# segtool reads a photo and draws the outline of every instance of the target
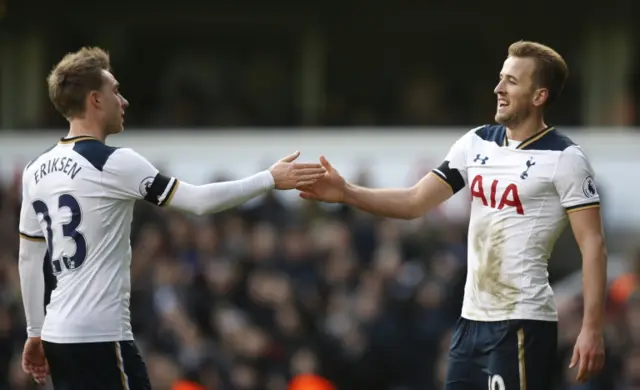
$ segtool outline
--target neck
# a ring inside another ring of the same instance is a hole
[[[105,143],[106,135],[102,128],[96,122],[92,122],[85,119],[72,119],[70,122],[70,129],[67,137],[89,136],[97,139]]]
[[[547,128],[543,118],[537,116],[533,116],[515,126],[506,128],[507,134],[508,139],[515,141],[523,141],[529,138],[535,134]]]

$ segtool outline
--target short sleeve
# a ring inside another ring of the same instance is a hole
[[[560,197],[561,205],[569,212],[575,211],[587,208],[599,207],[600,203],[599,195],[596,187],[593,169],[582,149],[576,146],[571,146],[562,152],[559,158],[553,180],[556,189]]]
[[[177,179],[163,175],[149,161],[139,154],[131,149],[127,148],[121,148],[116,150],[105,165],[103,171],[102,183],[113,197],[121,199],[142,199],[159,206],[167,204],[171,199],[179,183]]]
[[[28,183],[26,172],[26,169],[22,181],[22,197],[20,214],[19,225],[19,233],[22,238],[33,241],[46,241],[35,210],[29,196]]]
[[[467,154],[468,146],[471,141],[471,137],[475,134],[475,128],[457,140],[450,149],[443,162],[440,166],[431,171],[447,183],[452,189],[455,194],[467,185]]]

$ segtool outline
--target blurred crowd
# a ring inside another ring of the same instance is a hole
[[[275,196],[268,195],[244,207],[211,216],[198,218],[140,203],[134,217],[131,308],[134,331],[155,390],[207,389],[212,390],[360,390],[441,390],[451,329],[460,312],[465,276],[466,252],[466,226],[428,217],[410,222],[384,220],[341,207],[325,208],[309,201],[292,210]],[[636,275],[631,273],[617,280],[608,303],[607,333],[608,359],[604,374],[585,386],[574,383],[575,371],[566,368],[581,322],[581,297],[559,301],[561,319],[557,390],[640,390],[640,298],[635,292]],[[25,390],[34,388],[33,381],[20,370],[20,355],[26,335],[17,267],[17,222],[20,203],[19,179],[0,192],[0,389]]]

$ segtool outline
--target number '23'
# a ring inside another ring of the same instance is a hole
[[[68,208],[71,213],[71,220],[67,223],[62,225],[62,234],[65,238],[69,238],[74,241],[76,248],[75,254],[69,257],[63,255],[62,258],[54,258],[53,237],[53,225],[47,205],[42,201],[38,200],[33,202],[32,206],[36,214],[42,215],[43,220],[46,224],[46,240],[50,256],[52,260],[53,272],[55,276],[62,272],[62,262],[67,270],[72,270],[78,268],[83,264],[86,258],[87,248],[85,237],[77,230],[82,220],[82,214],[80,206],[77,200],[72,195],[64,194],[58,198],[58,209]]]

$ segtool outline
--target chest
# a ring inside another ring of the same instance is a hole
[[[556,154],[537,151],[511,149],[492,144],[478,147],[474,150],[470,150],[467,156],[467,173],[469,186],[472,198],[491,208],[501,210],[507,207],[513,207],[519,214],[523,214],[527,204],[541,202],[554,192],[553,176],[556,168],[557,158]]]

